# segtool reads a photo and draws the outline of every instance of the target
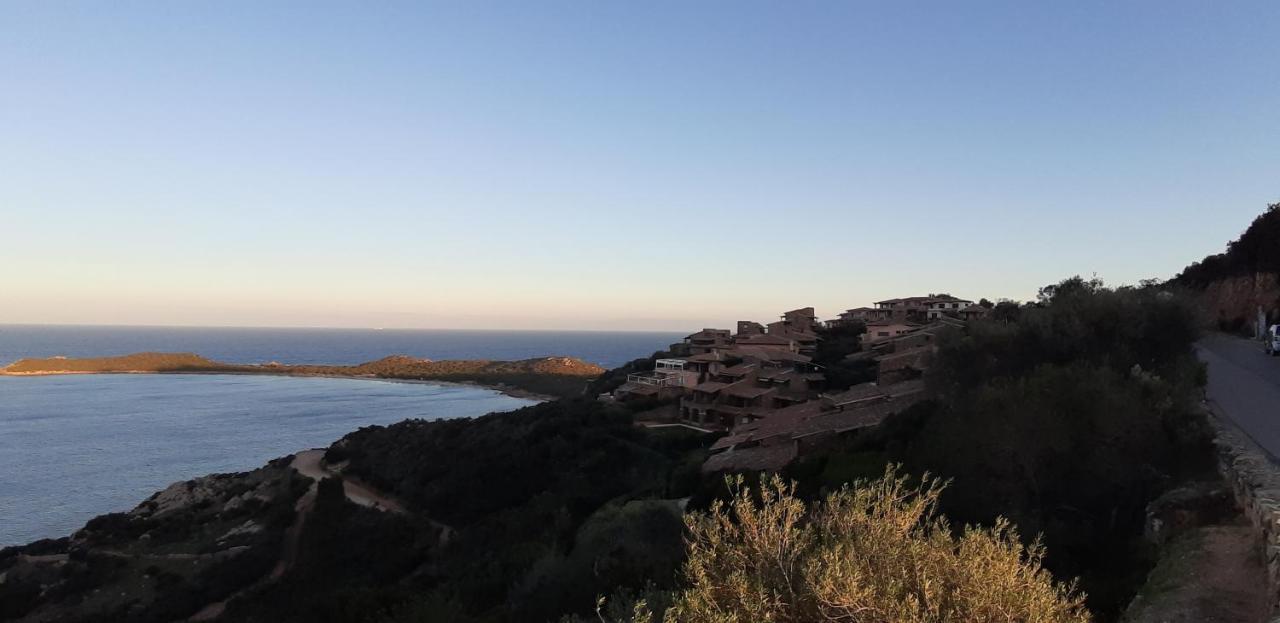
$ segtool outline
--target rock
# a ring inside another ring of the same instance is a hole
[[[220,492],[214,477],[201,477],[193,480],[175,483],[157,493],[130,512],[131,515],[152,516],[160,516],[197,505],[218,498]]]
[[[219,543],[236,536],[254,534],[262,532],[264,528],[259,524],[252,520],[248,520],[243,523],[231,529],[218,538]]]
[[[1154,543],[1164,543],[1173,537],[1193,528],[1217,523],[1238,511],[1230,491],[1216,483],[1195,483],[1168,491],[1148,505],[1145,538]]]

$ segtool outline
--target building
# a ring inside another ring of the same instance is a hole
[[[813,306],[784,312],[778,322],[768,324],[770,332],[778,331],[812,333],[817,329],[818,323]]]
[[[670,399],[677,398],[684,394],[685,389],[697,385],[699,374],[684,359],[658,359],[652,371],[629,374],[625,383],[614,391],[613,397],[620,401],[643,399]]]
[[[693,368],[706,371],[698,373],[698,383],[689,388],[680,401],[679,418],[685,422],[705,428],[728,429],[766,416],[776,410],[811,400],[818,396],[826,378],[807,356],[785,350],[746,346],[689,358]]]
[[[862,341],[864,345],[898,336],[919,329],[922,325],[916,321],[893,319],[866,322],[866,333],[862,335]]]
[[[944,316],[956,316],[963,310],[973,305],[973,302],[955,297],[948,294],[940,294],[938,295],[931,295],[931,298],[925,302],[926,310],[926,319],[931,320],[937,319]]]
[[[847,310],[839,314],[837,318],[827,322],[829,326],[846,326],[858,322],[865,323],[873,321],[886,320],[892,318],[892,310],[868,307],[860,307]]]
[[[911,297],[890,299],[876,302],[876,309],[890,312],[892,318],[916,321],[921,321],[925,319],[927,314],[927,303],[934,295],[923,297]]]
[[[855,386],[844,392],[822,396],[817,399],[778,410],[760,419],[735,427],[730,434],[716,441],[711,447],[711,454],[703,466],[703,472],[755,470],[760,471],[778,471],[803,454],[827,445],[832,439],[878,425],[888,416],[910,407],[925,398],[923,383],[918,380],[887,386],[871,383]]]
[[[683,346],[681,350],[687,354],[693,355],[707,353],[715,349],[728,347],[734,342],[729,330],[723,329],[704,328],[698,332],[685,337],[683,341]]]
[[[960,310],[958,314],[961,320],[969,321],[984,318],[989,314],[991,310],[981,305],[971,305]]]
[[[818,337],[816,333],[819,323],[812,307],[806,307],[784,312],[779,321],[771,323],[767,326],[768,335],[791,340],[796,344],[797,352],[811,356],[816,353]]]
[[[909,297],[884,300],[876,302],[876,309],[882,312],[890,312],[892,318],[909,320],[919,322],[932,320],[945,316],[955,316],[961,310],[973,304],[973,302],[955,297],[949,294],[939,294],[931,293],[926,296]]]

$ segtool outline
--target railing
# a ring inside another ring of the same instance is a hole
[[[684,380],[682,375],[658,375],[641,373],[628,374],[627,381],[634,383],[659,387],[680,386],[684,386]]]

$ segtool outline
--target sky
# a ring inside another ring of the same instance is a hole
[[[943,292],[967,298],[1032,299],[1038,287],[1075,274],[1099,276],[1112,285],[1168,277],[1237,236],[1280,192],[1280,2],[624,2],[585,0],[574,2],[0,2],[0,323],[538,329],[678,330],[773,318],[786,309],[813,305],[821,318],[884,298]]]

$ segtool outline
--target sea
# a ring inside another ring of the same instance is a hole
[[[389,424],[410,418],[434,419],[476,416],[528,406],[535,402],[474,386],[353,379],[227,375],[65,375],[28,377],[0,377],[0,547],[69,535],[98,514],[127,511],[168,484],[207,474],[250,470],[295,451],[328,445],[361,426]],[[437,359],[520,359],[544,356],[573,356],[611,368],[666,347],[682,336],[674,333],[210,328],[38,326],[0,325],[0,366],[25,357],[95,357],[146,351],[191,352],[229,363],[313,363],[354,364],[396,354]]]

